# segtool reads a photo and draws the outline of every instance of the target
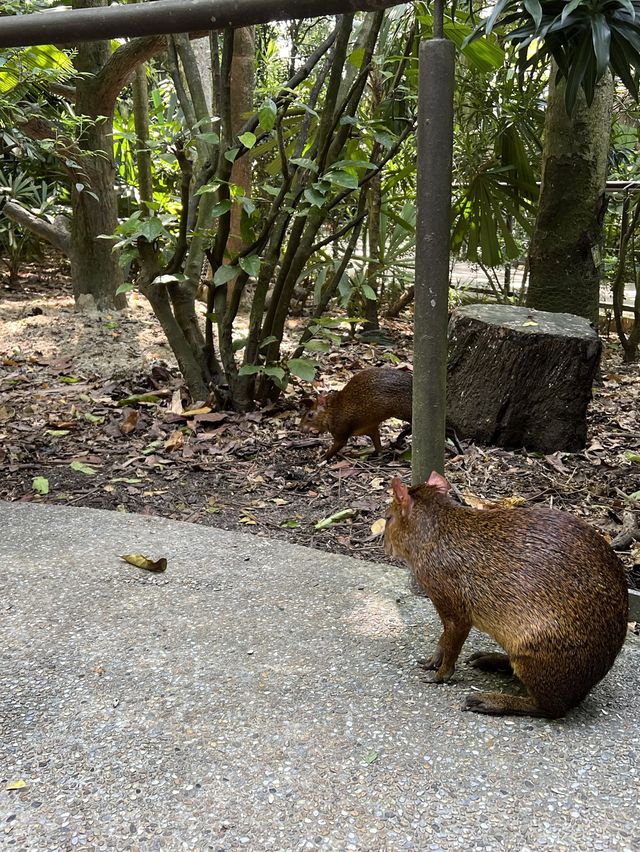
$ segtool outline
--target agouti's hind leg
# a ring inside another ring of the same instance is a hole
[[[528,695],[524,697],[501,693],[478,693],[468,695],[463,706],[464,710],[497,715],[503,714],[541,716],[552,718],[560,717],[582,700],[593,683],[592,679],[586,682],[576,658],[538,651],[530,654],[524,653],[512,656],[511,660],[513,671],[527,689]]]
[[[473,667],[486,671],[513,674],[513,669],[511,663],[507,655],[502,653],[486,652],[478,652],[473,654],[467,659],[467,663]]]
[[[462,706],[462,710],[493,715],[520,715],[550,717],[562,716],[564,712],[554,712],[542,709],[534,699],[528,696],[519,696],[502,693],[473,693],[466,696]]]
[[[381,438],[380,436],[379,427],[375,426],[371,431],[367,433],[371,439],[374,445],[375,454],[381,454],[382,452]]]

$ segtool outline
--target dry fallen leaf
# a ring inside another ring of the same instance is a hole
[[[568,474],[568,470],[564,465],[562,461],[562,455],[559,451],[545,456],[545,459],[555,470],[564,475]]]
[[[518,507],[526,505],[526,500],[520,496],[513,495],[504,497],[489,505],[488,508],[495,507],[510,508]]]
[[[126,562],[139,568],[155,573],[160,573],[165,571],[167,567],[167,559],[163,557],[155,561],[152,560],[141,554],[126,554],[119,557]]]
[[[20,779],[18,780],[8,782],[5,788],[7,791],[16,790],[21,790],[29,788],[27,784],[24,780]]]
[[[385,530],[386,522],[385,518],[380,518],[374,522],[371,526],[371,532],[374,536],[378,536],[383,534]]]
[[[164,448],[169,451],[180,449],[184,446],[184,433],[178,430],[175,430],[164,443]]]
[[[127,415],[119,425],[120,431],[122,434],[127,435],[134,431],[137,426],[139,418],[139,412],[132,408]]]
[[[211,413],[211,408],[208,406],[202,406],[202,407],[186,410],[182,412],[182,416],[186,418],[191,417],[198,415],[203,415]]]
[[[178,415],[183,415],[183,409],[181,397],[181,389],[176,389],[173,393],[170,405],[168,410],[173,414]]]
[[[495,503],[480,497],[468,490],[465,490],[463,495],[466,503],[473,508],[484,510],[492,508],[495,508]]]

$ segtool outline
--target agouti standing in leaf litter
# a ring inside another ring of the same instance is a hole
[[[390,368],[369,368],[355,374],[341,390],[325,394],[318,394],[315,400],[307,400],[308,409],[300,421],[300,430],[305,431],[330,432],[333,437],[333,443],[325,455],[325,459],[330,459],[344,447],[352,435],[368,435],[372,439],[376,453],[382,453],[379,424],[392,417],[411,423],[412,413],[412,373],[403,370]]]
[[[623,565],[609,545],[590,526],[570,514],[546,508],[524,508],[479,510],[456,505],[447,494],[449,486],[445,478],[434,471],[426,482],[408,489],[397,477],[392,482],[394,497],[388,513],[385,534],[385,551],[408,562],[420,587],[428,594],[442,621],[443,632],[431,657],[422,662],[428,682],[442,683],[451,679],[457,658],[472,626],[490,635],[507,653],[479,653],[469,658],[472,665],[485,670],[513,671],[527,688],[527,697],[502,693],[479,693],[467,695],[462,709],[483,713],[559,717],[579,703],[608,672],[625,640],[628,616],[628,596]]]

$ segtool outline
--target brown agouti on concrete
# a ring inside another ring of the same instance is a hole
[[[403,370],[390,368],[369,368],[355,374],[341,390],[325,394],[318,394],[315,400],[307,400],[308,409],[299,423],[302,431],[314,430],[320,433],[329,431],[333,437],[333,443],[324,456],[329,459],[342,449],[352,435],[367,435],[371,437],[376,453],[382,452],[379,428],[380,423],[393,417],[410,423],[412,414],[412,373]]]
[[[623,565],[608,544],[590,526],[569,514],[545,508],[475,509],[459,506],[448,497],[447,479],[433,472],[427,482],[409,489],[396,478],[393,482],[394,499],[386,517],[385,551],[408,562],[420,587],[429,595],[442,621],[444,630],[431,657],[422,662],[427,682],[441,683],[451,679],[457,658],[472,626],[490,635],[507,653],[475,653],[469,660],[475,667],[497,671],[513,671],[527,688],[527,697],[500,693],[468,694],[462,709],[483,713],[558,717],[579,703],[611,667],[625,640],[628,614],[628,598]]]

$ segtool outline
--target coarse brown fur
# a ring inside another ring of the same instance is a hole
[[[513,670],[528,690],[528,697],[496,693],[480,693],[467,696],[463,709],[486,713],[558,717],[579,703],[612,666],[625,639],[628,615],[628,598],[623,565],[608,544],[587,524],[569,514],[545,508],[525,508],[480,510],[458,506],[446,495],[447,482],[437,474],[432,474],[428,482],[409,489],[394,479],[395,498],[389,510],[385,536],[386,553],[404,559],[412,569],[419,585],[430,597],[442,621],[444,630],[432,656],[424,662],[429,682],[441,683],[450,679],[463,644],[472,626],[490,635],[508,654],[476,654],[469,660],[474,666],[491,670]]]
[[[341,390],[327,394],[319,394],[316,399],[308,403],[309,407],[301,419],[300,426],[301,431],[314,430],[320,433],[331,432],[334,442],[324,456],[328,460],[341,450],[352,435],[367,435],[371,437],[376,453],[382,452],[379,428],[380,423],[393,417],[410,423],[412,414],[412,376],[411,372],[390,368],[371,368],[356,373]]]

